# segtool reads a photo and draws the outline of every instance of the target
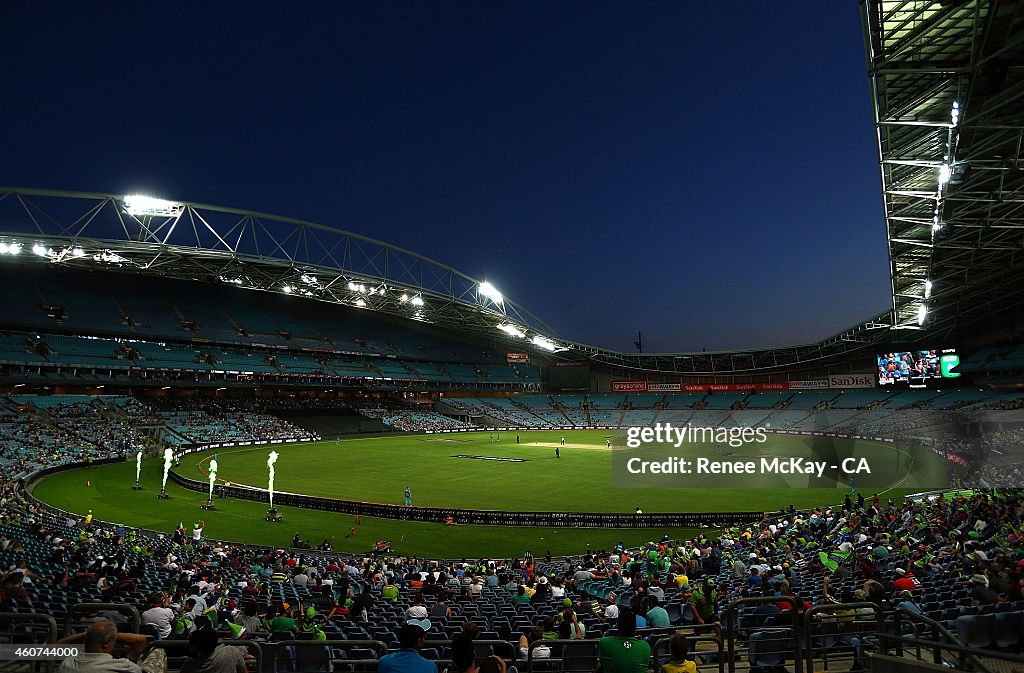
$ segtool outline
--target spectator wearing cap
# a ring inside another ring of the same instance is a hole
[[[989,587],[988,578],[980,574],[976,574],[972,576],[970,581],[971,589],[970,593],[973,604],[977,606],[994,604],[998,602],[998,596],[994,590]]]
[[[420,626],[410,623],[406,623],[398,630],[398,636],[400,649],[396,652],[381,657],[377,669],[379,673],[437,673],[437,665],[423,657],[420,653],[425,637],[425,632]]]
[[[714,625],[716,636],[721,639],[721,628],[717,608],[718,596],[714,578],[710,578],[701,585],[695,588],[688,604],[696,625]]]
[[[919,587],[917,581],[911,574],[910,576],[904,568],[896,568],[895,573],[897,577],[893,584],[893,590],[898,592],[907,591],[911,591]]]
[[[919,614],[923,614],[923,610],[921,608],[913,599],[912,593],[908,590],[904,590],[900,594],[901,601],[896,606],[897,610],[903,610]]]

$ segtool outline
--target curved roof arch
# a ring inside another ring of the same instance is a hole
[[[181,279],[208,280],[256,290],[271,291],[372,310],[453,329],[495,335],[497,326],[515,327],[517,339],[542,339],[551,344],[553,329],[525,307],[501,295],[487,283],[420,254],[363,235],[299,219],[197,203],[94,193],[9,187],[0,187],[0,252],[10,255],[12,251],[25,260],[86,268],[161,275]]]

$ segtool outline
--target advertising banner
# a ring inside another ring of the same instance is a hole
[[[828,378],[829,387],[835,389],[853,389],[874,388],[876,385],[876,380],[874,374],[849,374],[845,375],[830,375]]]
[[[788,381],[789,389],[794,390],[804,390],[825,389],[829,389],[829,381],[826,379],[818,379],[814,380],[808,380]]]
[[[612,392],[645,392],[648,390],[646,381],[612,381]]]

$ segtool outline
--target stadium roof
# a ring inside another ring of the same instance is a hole
[[[9,262],[39,262],[86,269],[157,275],[178,279],[214,282],[256,290],[275,292],[380,312],[464,332],[479,333],[491,338],[512,332],[522,346],[552,351],[554,333],[543,321],[487,284],[422,255],[361,235],[310,222],[249,211],[147,197],[0,187],[0,258]]]
[[[933,340],[974,334],[1024,312],[1024,31],[1024,2],[1004,0],[868,0],[863,3],[870,80],[873,97],[891,267],[894,329],[927,330]]]
[[[89,193],[0,187],[0,262],[57,264],[74,268],[144,274],[233,285],[243,289],[269,291],[376,311],[461,332],[479,333],[490,339],[505,337],[510,348],[540,350],[561,359],[587,359],[628,369],[679,374],[728,374],[779,371],[796,365],[823,364],[889,338],[889,313],[872,318],[820,342],[774,348],[758,348],[720,352],[656,354],[618,352],[558,339],[545,323],[517,303],[494,294],[485,284],[441,263],[370,238],[315,223],[235,209],[184,202]]]
[[[893,288],[893,308],[816,343],[707,353],[622,353],[558,339],[555,358],[584,358],[637,371],[688,374],[768,373],[804,365],[827,365],[864,350],[895,342],[943,345],[1024,314],[1024,2],[1001,0],[863,0],[866,47],[875,115]],[[15,241],[36,261],[220,282],[366,308],[494,338],[502,327],[511,344],[552,351],[554,331],[525,308],[492,292],[487,285],[434,260],[354,233],[290,218],[183,202],[150,201],[132,205],[120,196],[0,187],[0,258]]]

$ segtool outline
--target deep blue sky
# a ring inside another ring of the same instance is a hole
[[[639,329],[649,351],[740,348],[817,340],[889,306],[888,263],[862,31],[856,0],[721,3],[657,2],[71,3],[6,1],[0,5],[4,91],[0,105],[0,184],[117,193],[137,192],[310,219],[402,245],[483,279],[543,318],[564,338],[629,351]]]

